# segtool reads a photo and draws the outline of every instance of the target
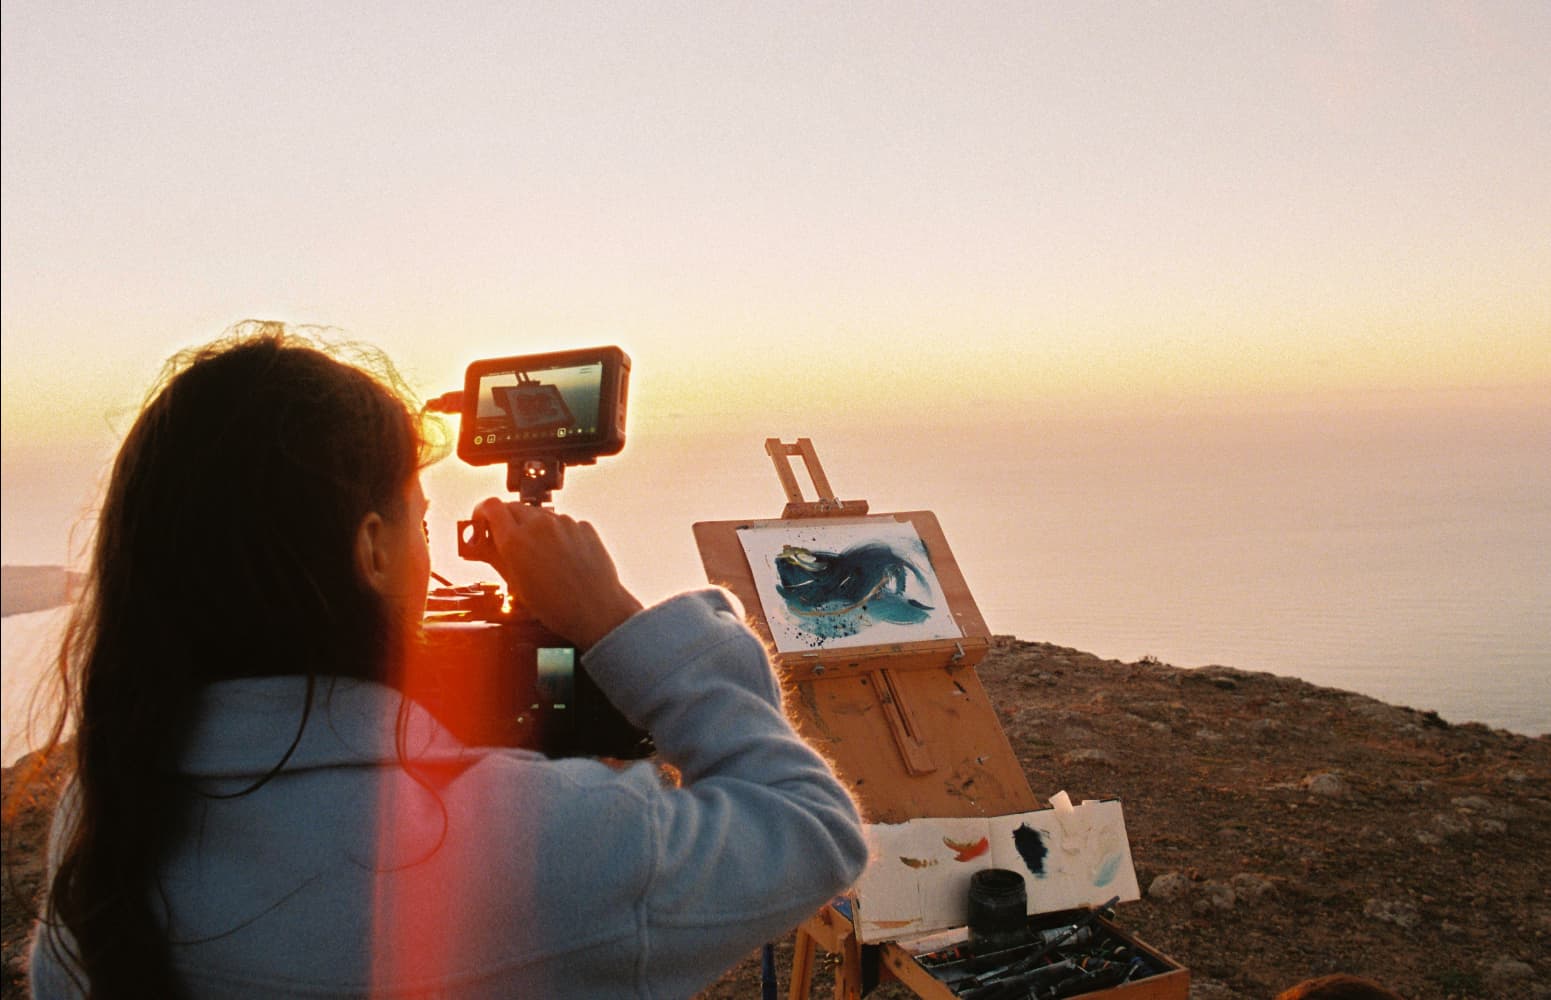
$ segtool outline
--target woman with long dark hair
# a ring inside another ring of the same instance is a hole
[[[35,996],[686,996],[762,941],[785,931],[857,875],[866,857],[854,806],[825,763],[789,728],[765,653],[718,590],[685,594],[645,611],[622,585],[593,528],[547,511],[487,500],[474,514],[489,530],[481,550],[535,617],[582,648],[587,671],[632,721],[647,728],[683,781],[670,788],[647,763],[620,770],[583,758],[554,761],[520,750],[464,746],[395,686],[423,615],[429,564],[418,470],[432,457],[414,408],[384,359],[352,365],[273,324],[248,324],[228,339],[179,358],[130,429],[115,462],[99,518],[89,576],[60,657],[62,712],[54,743],[75,723],[75,773],[57,811],[50,852],[51,886],[32,955]]]

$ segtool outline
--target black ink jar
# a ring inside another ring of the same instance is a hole
[[[1015,947],[1028,942],[1026,914],[1027,900],[1025,881],[1021,874],[1007,869],[991,868],[975,872],[971,878],[968,897],[969,949],[977,955]]]

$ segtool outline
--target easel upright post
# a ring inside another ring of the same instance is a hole
[[[837,499],[817,457],[815,449],[810,438],[798,438],[795,443],[788,444],[776,438],[767,438],[765,444],[766,452],[771,458],[788,501],[783,511],[783,519],[803,517],[850,516],[866,515],[868,508],[867,502],[859,500],[843,501]],[[792,468],[790,459],[795,456],[802,458],[816,494],[816,498],[813,502],[806,501]]]

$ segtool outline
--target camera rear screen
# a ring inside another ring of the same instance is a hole
[[[604,370],[602,361],[567,366],[481,373],[478,380],[477,411],[471,442],[476,451],[507,452],[540,448],[548,444],[562,445],[595,442],[610,429],[602,426],[600,407]]]
[[[572,705],[575,695],[575,647],[537,647],[536,652],[536,674],[535,709],[563,711]]]

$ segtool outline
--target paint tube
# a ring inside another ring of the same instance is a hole
[[[1087,944],[1091,941],[1093,936],[1091,928],[1084,926],[1069,925],[1062,927],[1052,928],[1032,932],[1035,942],[1048,946],[1054,943],[1058,943],[1064,946],[1074,947]]]

